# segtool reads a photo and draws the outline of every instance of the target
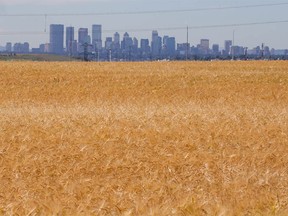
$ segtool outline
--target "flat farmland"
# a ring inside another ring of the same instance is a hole
[[[288,215],[288,62],[279,61],[245,62],[164,62],[142,63],[20,62],[0,62],[0,215]]]

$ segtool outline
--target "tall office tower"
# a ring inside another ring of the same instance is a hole
[[[133,45],[134,49],[138,49],[139,43],[137,38],[135,36],[133,39]]]
[[[163,37],[163,44],[165,47],[167,43],[167,39],[170,37],[166,35]]]
[[[154,57],[159,57],[161,52],[162,38],[158,36],[158,32],[155,30],[153,30],[152,33],[151,51],[153,57],[156,58]]]
[[[207,39],[201,39],[200,42],[200,50],[201,54],[207,55],[208,53],[209,55],[209,40]]]
[[[150,52],[149,39],[141,39],[140,46],[140,48],[142,52],[147,54],[148,53]]]
[[[79,28],[78,33],[78,43],[81,45],[85,43],[88,43],[88,38],[89,40],[88,35],[88,28]]]
[[[125,51],[130,51],[131,47],[132,49],[133,44],[133,40],[126,31],[123,36],[123,39],[121,43],[121,49]]]
[[[114,45],[114,49],[120,49],[120,35],[117,31],[114,35],[114,43],[113,41]]]
[[[51,24],[50,27],[50,45],[49,49],[50,53],[61,54],[63,54],[64,48],[64,25],[58,24]]]
[[[72,51],[73,49],[72,44],[73,46],[74,36],[74,27],[66,27],[66,51],[70,56],[73,52]]]
[[[228,55],[230,54],[232,44],[232,40],[225,40],[224,45],[225,50],[225,54]]]
[[[212,47],[213,54],[219,54],[219,45],[217,44],[213,44]]]
[[[176,47],[176,42],[175,37],[169,37],[165,39],[165,45],[167,52],[167,54],[171,57],[173,57],[175,55]]]
[[[100,25],[92,25],[92,43],[95,48],[100,49],[102,48],[102,26]]]
[[[202,48],[205,50],[209,50],[209,40],[207,39],[201,39],[200,42],[201,49]]]

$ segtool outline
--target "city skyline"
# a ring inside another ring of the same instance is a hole
[[[171,0],[165,1],[161,0],[151,1],[136,0],[104,1],[72,1],[41,1],[41,3],[34,1],[11,1],[2,0],[0,3],[0,15],[27,14],[48,14],[45,25],[45,16],[33,17],[1,16],[0,25],[0,44],[3,46],[7,40],[13,43],[28,41],[33,48],[44,42],[49,42],[49,25],[55,23],[60,23],[66,26],[74,26],[75,30],[81,27],[85,28],[89,27],[89,34],[92,36],[90,27],[95,23],[101,23],[103,27],[103,38],[110,37],[115,32],[122,34],[126,31],[138,38],[150,38],[150,33],[153,29],[157,29],[159,34],[163,35],[167,34],[175,36],[179,42],[186,42],[186,32],[185,27],[238,24],[278,21],[287,20],[286,12],[288,8],[288,5],[231,9],[223,10],[207,10],[190,12],[170,13],[137,14],[137,11],[174,10],[205,8],[237,6],[246,5],[276,3],[271,1],[258,1],[260,0],[249,1],[245,0],[240,2],[223,0],[219,1],[205,0],[201,1],[191,0],[192,1],[185,0],[179,1]],[[288,48],[288,23],[275,23],[267,25],[235,26],[211,28],[191,28],[189,31],[189,43],[196,44],[201,38],[209,38],[211,43],[218,43],[222,47],[221,40],[232,39],[233,30],[235,33],[235,44],[251,47],[261,43],[269,44],[269,46],[279,49]],[[49,14],[66,14],[69,13],[104,13],[104,15],[78,16],[49,16]],[[135,14],[108,14],[115,12],[128,12],[133,10]],[[181,27],[184,29],[172,29],[175,27]]]
[[[73,26],[65,26],[62,24],[51,24],[49,27],[49,43],[40,44],[37,48],[30,48],[29,42],[20,43],[16,43],[12,46],[12,42],[7,42],[4,54],[13,55],[13,53],[31,53],[38,54],[45,53],[71,56],[78,58],[84,58],[84,60],[109,61],[141,61],[167,59],[171,60],[192,59],[196,60],[222,59],[263,59],[280,58],[287,59],[288,53],[288,49],[283,49],[279,50],[271,48],[263,43],[259,46],[253,48],[236,45],[233,40],[224,40],[224,48],[220,47],[219,43],[210,43],[210,39],[200,39],[200,42],[196,44],[191,44],[188,39],[183,43],[178,43],[176,38],[170,35],[159,35],[157,30],[152,30],[150,39],[144,38],[139,39],[130,35],[127,31],[123,34],[122,41],[120,34],[116,31],[112,37],[106,37],[102,46],[102,24],[93,24],[91,27],[92,31],[89,31],[89,28],[78,28],[78,38],[74,37],[77,35]],[[189,34],[187,27],[187,39]]]

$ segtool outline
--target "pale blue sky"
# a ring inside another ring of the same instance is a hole
[[[214,25],[274,21],[288,20],[288,5],[276,6],[208,11],[199,11],[179,13],[155,14],[99,16],[66,16],[48,17],[47,22],[47,30],[50,24],[63,24],[67,26],[73,25],[77,31],[79,27],[88,27],[91,32],[91,24],[102,24],[104,32],[103,39],[108,36],[112,36],[114,34],[104,30],[149,29],[149,31],[133,32],[127,32],[133,37],[151,39],[151,30],[156,29],[174,27]],[[129,0],[43,0],[0,0],[0,14],[31,14],[38,13],[42,14],[59,13],[87,13],[118,12],[152,10],[176,10],[200,8],[235,6],[258,4],[280,3],[287,2],[287,0],[242,0],[240,1],[232,0]],[[192,45],[196,45],[202,37],[210,39],[210,46],[214,43],[218,43],[222,48],[225,39],[232,39],[233,30],[235,30],[235,44],[240,45],[247,46],[251,48],[261,44],[262,42],[271,47],[278,48],[288,48],[288,23],[266,25],[233,27],[200,29],[191,29],[189,33],[189,41]],[[5,45],[8,40],[13,43],[28,41],[32,47],[37,47],[41,43],[49,42],[49,34],[44,33],[45,25],[45,21],[44,17],[12,17],[0,16],[0,45]],[[160,36],[168,35],[176,37],[177,42],[186,42],[186,34],[185,30],[158,30]],[[9,35],[3,35],[3,32],[43,32],[43,34],[29,34],[21,35],[17,34]],[[124,32],[120,32],[121,38]]]

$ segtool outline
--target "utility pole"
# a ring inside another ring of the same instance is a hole
[[[262,43],[261,52],[261,57],[263,61],[264,58],[264,43]]]
[[[232,56],[232,60],[234,60],[234,51],[235,47],[234,49],[235,41],[235,30],[233,30],[233,40],[232,45],[233,43],[231,51]]]
[[[95,47],[95,57],[97,60],[98,63],[100,59],[99,58],[99,51],[96,44]]]
[[[112,60],[112,51],[110,47],[109,52],[109,62],[113,61]]]
[[[131,61],[131,56],[132,48],[133,47],[129,46],[129,61]]]
[[[186,43],[187,41],[186,46],[186,61],[188,61],[188,56],[189,46],[188,48],[189,42],[189,28],[187,25],[187,39]]]
[[[44,32],[48,31],[47,30],[46,26],[47,28],[47,14],[44,15],[45,21],[45,27]]]

